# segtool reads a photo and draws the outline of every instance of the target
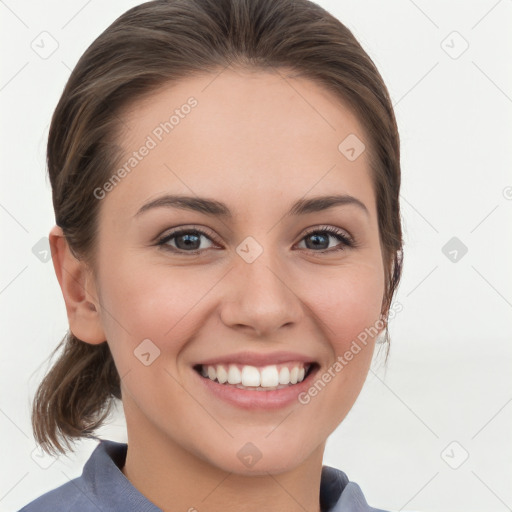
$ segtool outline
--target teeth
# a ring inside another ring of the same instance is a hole
[[[250,366],[244,366],[242,370],[242,386],[252,386],[256,387],[260,386],[261,378],[260,373],[256,367]]]
[[[237,366],[233,365],[229,365],[228,378],[228,383],[231,384],[238,384],[242,382],[241,375],[241,373]]]
[[[228,374],[226,370],[223,365],[218,365],[216,369],[216,375],[217,379],[220,383],[224,383],[228,381]]]
[[[279,383],[279,375],[276,366],[266,366],[261,371],[261,385],[264,387],[268,387],[277,386]]]
[[[310,365],[300,362],[276,365],[270,365],[259,368],[254,366],[248,365],[225,364],[201,366],[200,372],[202,376],[223,384],[227,383],[242,388],[247,387],[256,388],[261,391],[263,388],[274,389],[279,389],[288,385],[302,382]]]
[[[279,384],[288,384],[290,381],[290,372],[288,368],[289,367],[282,367],[279,373]]]

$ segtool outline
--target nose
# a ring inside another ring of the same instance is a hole
[[[302,314],[301,302],[293,289],[293,283],[289,273],[283,267],[276,264],[276,260],[265,252],[250,264],[242,259],[236,262],[236,268],[229,272],[225,288],[226,292],[221,307],[220,315],[224,324],[231,328],[246,330],[248,334],[254,334],[259,337],[271,336],[282,327],[290,327],[298,323]]]

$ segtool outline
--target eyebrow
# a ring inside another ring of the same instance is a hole
[[[164,195],[148,202],[141,207],[137,212],[134,217],[155,208],[174,208],[195,211],[206,214],[226,218],[232,218],[232,213],[226,204],[219,201],[207,198],[179,195]],[[322,211],[336,206],[351,205],[355,205],[362,211],[369,215],[368,209],[363,202],[356,198],[347,194],[337,195],[319,196],[307,199],[301,199],[295,202],[285,216],[302,215]]]

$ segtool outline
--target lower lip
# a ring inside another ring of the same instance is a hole
[[[298,395],[306,391],[311,386],[310,382],[319,369],[317,364],[302,382],[278,390],[260,391],[255,391],[242,389],[232,386],[221,384],[208,378],[202,377],[197,371],[192,370],[201,381],[208,391],[222,400],[243,409],[264,409],[269,410],[283,408],[298,402]]]

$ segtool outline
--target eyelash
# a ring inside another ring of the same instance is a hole
[[[338,246],[334,248],[317,251],[309,249],[299,249],[302,250],[307,250],[320,254],[337,252],[346,249],[346,247],[351,248],[357,247],[357,243],[343,231],[337,228],[329,226],[319,228],[315,228],[308,230],[300,241],[313,234],[327,234],[332,236],[342,243]],[[200,235],[204,236],[214,243],[218,243],[213,235],[206,231],[194,227],[189,228],[179,229],[168,234],[158,240],[157,245],[162,247],[163,249],[174,253],[196,255],[208,249],[197,250],[193,251],[187,251],[170,246],[166,243],[180,235],[189,234]]]

